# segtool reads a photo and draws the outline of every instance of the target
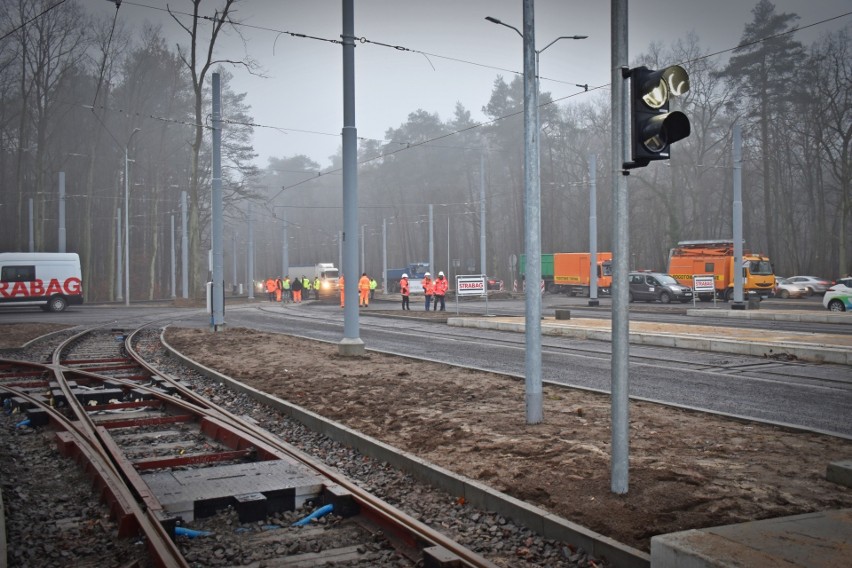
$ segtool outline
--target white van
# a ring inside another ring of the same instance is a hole
[[[0,306],[39,306],[46,311],[62,312],[69,304],[83,304],[83,293],[81,269],[79,257],[76,253],[0,253]]]

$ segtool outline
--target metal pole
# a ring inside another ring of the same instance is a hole
[[[130,301],[129,276],[130,253],[129,248],[129,235],[130,231],[129,220],[129,183],[128,176],[129,172],[128,149],[129,141],[125,148],[125,195],[124,212],[125,218],[124,235],[125,287],[125,305],[129,307]]]
[[[741,126],[736,122],[733,126],[732,156],[733,166],[733,229],[734,251],[734,295],[732,309],[745,309],[744,298],[743,255],[742,193],[742,147]]]
[[[433,205],[429,204],[428,212],[429,214],[428,218],[429,226],[429,270],[432,275],[433,280],[435,278],[434,245],[434,236],[433,213]]]
[[[58,252],[62,253],[66,253],[66,212],[65,208],[66,202],[65,172],[59,172],[59,218],[58,241]]]
[[[213,330],[217,331],[225,324],[224,315],[224,277],[223,254],[223,201],[221,155],[222,126],[221,117],[221,97],[220,74],[213,72],[212,77],[212,190],[211,200],[212,218],[211,222],[212,260],[212,320]]]
[[[452,271],[452,264],[450,252],[450,217],[448,211],[447,226],[447,262],[446,281],[450,282]]]
[[[125,233],[124,246],[125,276],[125,305],[130,306],[130,250],[129,243],[130,235],[129,212],[129,168],[128,149],[133,136],[141,130],[136,127],[131,133],[125,146],[125,208],[124,212],[125,218],[125,224],[124,229]]]
[[[621,71],[628,61],[628,19],[627,0],[612,0],[611,38],[613,43],[611,55],[612,89],[611,93],[612,123],[611,144],[614,187],[613,204],[614,221],[613,230],[612,337],[611,392],[612,433],[611,438],[612,453],[611,460],[611,492],[618,494],[626,494],[628,490],[629,424],[629,315],[628,311],[629,237],[629,212],[627,178],[621,166],[625,160],[627,114],[626,91]]]
[[[188,215],[187,206],[187,195],[186,191],[181,191],[181,228],[182,232],[181,239],[181,275],[182,297],[186,300],[189,296],[189,287],[188,260],[189,256],[188,243],[188,225],[187,219]]]
[[[343,231],[338,231],[338,266],[340,270],[340,274],[343,274]]]
[[[357,130],[355,124],[355,65],[354,0],[342,0],[343,31],[342,35],[344,124],[342,132],[343,160],[343,218],[344,222],[343,241],[343,272],[345,279],[344,335],[338,346],[340,354],[346,356],[364,355],[365,347],[359,335],[358,292],[357,285],[359,276],[357,272],[358,260],[358,196],[357,173]]]
[[[359,273],[366,272],[365,253],[365,231],[366,225],[360,225],[360,268]]]
[[[171,298],[176,298],[176,269],[175,240],[175,215],[171,214],[170,218],[171,240],[171,253],[170,257],[171,279]]]
[[[234,230],[232,236],[232,257],[233,255],[232,263],[234,294],[238,293],[238,285],[237,262],[238,255],[237,246],[237,232],[238,231]]]
[[[487,259],[486,236],[486,214],[485,191],[484,168],[484,151],[482,148],[480,151],[480,260],[481,274],[487,277]],[[487,289],[487,280],[486,287]]]
[[[116,301],[123,301],[123,283],[122,279],[123,269],[122,246],[122,212],[121,207],[117,208],[116,227],[116,280],[115,297]]]
[[[590,153],[588,161],[590,184],[590,208],[589,231],[590,259],[590,283],[589,306],[599,306],[598,296],[597,259],[597,233],[596,210],[596,156]]]
[[[286,219],[282,218],[282,271],[281,276],[282,278],[288,274],[289,268],[289,249],[287,225]]]
[[[33,202],[33,198],[29,198],[28,203],[29,227],[29,252],[34,252],[34,223]]]
[[[248,205],[248,247],[247,270],[248,299],[254,299],[254,246],[254,233],[252,213],[252,204],[249,200]]]
[[[383,218],[382,231],[382,267],[383,294],[388,294],[387,279],[387,222],[386,218]]]
[[[540,181],[537,78],[535,43],[534,0],[523,0],[524,107],[525,183],[525,259],[526,289],[525,312],[525,382],[526,424],[537,424],[543,422],[543,396],[541,358],[541,298],[540,287],[541,277],[540,206]]]

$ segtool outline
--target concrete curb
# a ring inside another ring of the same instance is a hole
[[[678,348],[763,357],[774,357],[786,354],[804,361],[852,365],[852,350],[830,347],[819,344],[775,342],[759,342],[663,333],[662,332],[648,333],[631,331],[629,335],[631,344]],[[559,336],[611,342],[611,330],[581,328],[549,324],[542,321],[541,329],[542,335]],[[478,318],[448,318],[447,325],[451,326],[517,332],[523,334],[525,327],[523,322],[489,321]]]
[[[613,566],[628,568],[646,568],[650,566],[650,555],[500,492],[480,483],[432,464],[412,454],[400,450],[305,409],[257,390],[234,379],[221,374],[181,354],[165,341],[165,330],[160,338],[169,354],[203,375],[226,384],[231,389],[272,407],[309,428],[375,459],[384,461],[404,471],[419,480],[454,495],[464,498],[466,502],[483,509],[495,512],[535,531],[543,537],[573,543],[595,557],[607,559]]]
[[[741,310],[697,308],[686,309],[687,316],[748,319],[759,320],[801,322],[824,323],[852,325],[852,318],[849,314],[835,313],[827,311],[818,313],[808,312],[755,310],[757,311]]]

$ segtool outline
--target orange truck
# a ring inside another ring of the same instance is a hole
[[[587,252],[577,253],[553,253],[553,284],[556,291],[568,294],[572,296],[583,295],[588,296],[590,292],[590,283],[591,253]],[[612,283],[612,252],[597,252],[597,284],[598,292],[603,295],[609,295]]]
[[[668,273],[685,286],[694,288],[693,275],[713,275],[714,279],[716,298],[730,301],[733,297],[735,271],[734,266],[733,240],[717,240],[715,241],[682,241],[670,251],[668,267]],[[763,297],[769,297],[775,287],[775,278],[770,260],[765,256],[744,250],[742,260],[743,281],[744,293],[754,292]],[[701,301],[713,300],[713,293],[697,293]]]

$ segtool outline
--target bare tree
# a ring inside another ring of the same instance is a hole
[[[213,17],[204,17],[201,13],[202,0],[191,0],[192,11],[189,23],[184,23],[179,16],[169,8],[169,13],[175,21],[189,36],[189,50],[179,45],[178,50],[179,57],[189,72],[194,96],[194,109],[195,133],[191,145],[192,151],[190,171],[189,206],[190,288],[193,297],[198,293],[201,280],[200,249],[201,236],[200,223],[200,154],[204,140],[205,118],[203,113],[204,91],[205,80],[209,71],[216,65],[223,63],[245,66],[250,72],[256,67],[247,57],[241,60],[217,59],[214,55],[216,44],[226,25],[231,26],[231,17],[238,0],[223,0],[223,5],[214,11]],[[206,43],[202,45],[202,31],[199,27],[202,20],[210,22],[210,28]]]

